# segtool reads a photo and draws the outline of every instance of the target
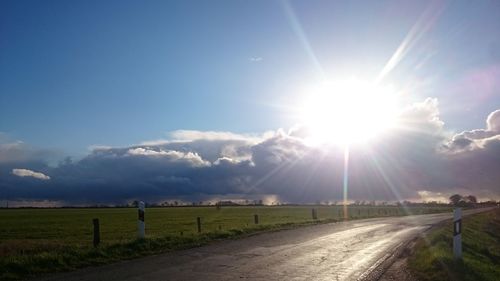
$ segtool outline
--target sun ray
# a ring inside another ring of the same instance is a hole
[[[394,53],[385,65],[379,74],[375,81],[378,83],[382,81],[404,58],[407,54],[421,39],[432,27],[437,20],[444,9],[445,5],[436,1],[437,2],[432,2],[422,14],[409,31],[403,40]]]
[[[302,45],[313,64],[320,77],[325,81],[326,77],[324,70],[317,57],[299,21],[291,5],[288,1],[282,1],[286,15],[294,32],[299,39]]]

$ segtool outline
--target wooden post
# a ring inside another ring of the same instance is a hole
[[[96,247],[99,245],[100,241],[100,231],[99,220],[98,218],[94,218],[93,221],[93,246]]]
[[[197,217],[197,227],[198,233],[201,233],[201,217]]]
[[[254,217],[254,222],[255,224],[259,224],[259,218],[257,214],[255,214]]]

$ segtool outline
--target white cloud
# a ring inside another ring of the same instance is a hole
[[[492,143],[498,142],[500,139],[500,110],[496,110],[488,115],[486,122],[486,129],[477,129],[469,131],[465,131],[455,135],[448,142],[445,147],[447,151],[445,152],[453,153],[457,153],[474,150],[483,149],[488,145]]]
[[[129,155],[133,155],[152,156],[165,156],[174,154],[176,153],[173,153],[165,151],[156,151],[140,147],[136,148],[133,148],[128,150],[127,152]]]
[[[12,174],[20,177],[31,177],[42,180],[49,180],[50,178],[50,177],[42,173],[26,169],[13,169],[12,172]]]
[[[442,134],[443,132],[444,122],[440,118],[440,114],[438,106],[439,104],[437,98],[427,98],[422,102],[415,103],[408,107],[404,110],[400,117],[403,126],[412,131],[419,131],[420,133],[435,134]]]
[[[263,61],[263,58],[261,57],[251,57],[250,56],[249,61],[254,62],[259,62]]]
[[[230,132],[220,131],[208,131],[186,130],[176,130],[169,134],[174,141],[185,141],[206,140],[210,141],[221,140],[241,140],[255,143],[263,140],[263,135],[245,134],[239,134]]]
[[[227,157],[222,157],[220,158],[219,158],[212,164],[216,165],[220,165],[224,163],[235,164],[240,163],[241,161]]]
[[[146,148],[140,147],[132,148],[127,151],[127,155],[138,156],[161,157],[165,157],[172,161],[186,161],[197,167],[206,166],[211,166],[210,162],[203,159],[196,153],[190,152],[183,152],[172,150],[154,150]]]
[[[487,119],[487,129],[490,131],[500,134],[500,109],[489,114],[488,118]]]

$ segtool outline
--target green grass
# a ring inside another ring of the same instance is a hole
[[[415,246],[413,255],[408,260],[409,268],[418,280],[472,280],[476,281],[489,280],[500,280],[500,209],[485,213],[464,217],[462,222],[463,230],[462,236],[463,244],[463,260],[454,260],[452,250],[453,241],[452,238],[452,223],[451,221],[431,231],[429,234],[418,240]]]
[[[217,239],[233,238],[249,233],[307,224],[341,220],[343,216],[342,206],[250,206],[246,207],[222,207],[219,211],[214,207],[196,207],[150,208],[146,209],[146,240],[137,240],[137,210],[132,208],[74,209],[0,209],[0,280],[15,280],[51,272],[66,271],[82,267],[101,264],[179,249],[200,246]],[[414,214],[434,213],[451,210],[448,208],[415,208],[405,209],[394,207],[349,206],[349,217],[353,219],[360,218]],[[101,245],[96,250],[92,246],[92,218],[99,218],[101,231]],[[197,233],[196,217],[202,217],[202,234]],[[311,208],[317,209],[318,221],[312,221]],[[254,214],[259,214],[259,225],[254,225]]]

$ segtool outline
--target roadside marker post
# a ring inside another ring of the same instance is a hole
[[[461,208],[456,208],[454,209],[453,230],[453,250],[454,258],[457,259],[461,259],[462,257],[462,243],[461,239],[462,225],[462,213]]]
[[[140,201],[138,205],[138,237],[142,239],[145,238],[145,203],[142,201]]]

